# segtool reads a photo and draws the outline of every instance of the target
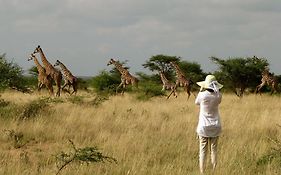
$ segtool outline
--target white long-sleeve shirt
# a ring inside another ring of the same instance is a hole
[[[222,97],[220,93],[210,92],[206,90],[202,92],[199,92],[197,97],[195,101],[195,104],[200,105],[199,121],[198,123],[197,130],[196,130],[198,135],[200,136],[207,137],[218,137],[221,131],[221,125],[219,112],[218,107],[221,101]]]

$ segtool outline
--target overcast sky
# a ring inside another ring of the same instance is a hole
[[[36,46],[40,45],[51,63],[55,63],[56,59],[60,60],[76,75],[90,76],[98,74],[102,70],[110,70],[106,65],[110,58],[115,58],[121,61],[128,60],[127,64],[132,72],[147,71],[141,65],[153,55],[162,54],[181,57],[185,60],[199,63],[206,72],[215,70],[216,66],[208,60],[211,55],[221,58],[258,56],[267,58],[270,63],[271,70],[277,74],[281,74],[281,25],[281,0],[275,0],[0,0],[0,54],[6,53],[7,58],[11,59],[26,70],[33,66],[33,62],[27,62],[28,55],[34,50]]]

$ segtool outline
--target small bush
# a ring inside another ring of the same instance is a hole
[[[4,100],[1,100],[0,105],[0,118],[3,119],[7,120],[10,119],[15,119],[17,115],[18,117],[22,111],[21,112],[22,108],[22,107],[18,105],[8,102]]]
[[[74,104],[84,104],[83,98],[85,97],[82,96],[72,96],[68,98],[68,101]]]
[[[153,97],[160,96],[164,96],[166,92],[162,91],[162,87],[160,85],[153,82],[146,82],[141,85],[142,88],[140,93],[137,97],[137,99],[142,100],[147,100]]]
[[[26,144],[27,143],[23,140],[23,136],[24,137],[22,132],[17,132],[13,130],[10,130],[6,129],[2,131],[7,135],[9,140],[12,140],[13,143],[13,147],[16,148],[20,148]]]
[[[0,99],[0,108],[8,106],[10,103],[4,100],[5,99]]]
[[[83,164],[81,163],[86,163],[86,164],[102,162],[103,163],[106,161],[111,162],[109,163],[113,162],[117,163],[117,161],[115,158],[103,155],[104,154],[100,152],[97,147],[92,147],[78,148],[74,145],[73,141],[69,140],[70,143],[72,147],[73,151],[72,151],[68,153],[62,151],[62,152],[56,155],[57,164],[58,172],[55,174],[59,174],[61,170],[71,163],[77,162],[78,163]]]
[[[0,90],[3,90],[9,88],[15,89],[23,92],[27,92],[28,90],[25,84],[26,84],[26,81],[24,79],[23,72],[22,68],[17,65],[17,64],[13,62],[9,62],[6,58],[5,54],[1,55],[0,56]]]
[[[92,101],[91,100],[89,104],[95,106],[96,107],[103,103],[105,101],[109,99],[107,95],[102,94],[98,94]]]
[[[65,102],[64,101],[64,100],[60,98],[48,98],[44,99],[46,102],[56,104]]]
[[[48,106],[48,99],[40,99],[38,100],[33,101],[28,104],[24,106],[24,109],[19,118],[20,119],[28,119],[33,118],[39,115],[41,111],[47,110],[46,109]]]
[[[120,77],[115,76],[117,75],[112,75],[111,73],[104,71],[103,70],[100,74],[92,78],[91,83],[91,84],[95,89],[96,91],[101,92],[101,91],[109,93],[115,93],[115,90],[118,85],[120,82]]]

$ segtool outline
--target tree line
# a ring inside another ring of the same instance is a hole
[[[201,67],[201,65],[196,62],[191,62],[183,59],[177,56],[160,55],[162,54],[150,57],[141,65],[150,71],[150,73],[138,72],[135,73],[140,81],[140,86],[138,91],[142,91],[145,95],[149,95],[153,96],[158,95],[163,95],[161,88],[162,84],[159,76],[158,71],[163,71],[168,79],[171,81],[175,81],[175,73],[170,64],[171,60],[177,62],[179,66],[184,73],[186,77],[190,78],[193,82],[202,81],[207,74],[214,74],[220,82],[224,84],[223,90],[229,92],[234,92],[237,96],[241,97],[246,91],[251,93],[255,91],[256,86],[260,84],[262,71],[269,66],[269,64],[266,58],[259,58],[255,56],[251,57],[236,57],[222,58],[212,57],[208,58],[219,68],[213,72],[204,72]],[[4,90],[10,88],[25,92],[31,89],[36,89],[37,81],[37,72],[36,67],[32,67],[28,70],[30,75],[28,76],[24,76],[22,68],[16,63],[8,61],[5,54],[1,54],[0,57],[0,90]],[[98,92],[113,93],[116,87],[120,82],[120,74],[114,67],[109,71],[103,71],[89,79],[79,79],[79,89],[93,89]],[[129,69],[126,61],[118,60],[126,69]],[[193,90],[198,90],[196,85],[193,85]],[[262,90],[265,92],[269,90],[267,87]],[[276,76],[280,81],[281,75]],[[127,91],[133,91],[130,87]]]

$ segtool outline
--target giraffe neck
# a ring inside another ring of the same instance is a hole
[[[67,77],[72,76],[72,74],[66,67],[62,62],[59,62],[59,64],[62,70],[63,74]]]
[[[168,83],[168,79],[165,77],[164,73],[160,72],[160,77],[163,84],[164,84]]]
[[[176,63],[173,63],[173,65],[176,71],[176,75],[178,78],[182,76],[184,76],[184,75],[179,67]]]
[[[46,69],[48,69],[53,68],[52,64],[49,63],[44,54],[42,49],[40,47],[40,54],[42,62]]]
[[[34,62],[36,66],[39,73],[44,72],[45,72],[45,70],[43,66],[41,65],[36,57],[33,57]]]
[[[116,61],[114,62],[113,63],[118,71],[122,74],[125,74],[129,72],[121,66],[123,65],[120,64]]]

